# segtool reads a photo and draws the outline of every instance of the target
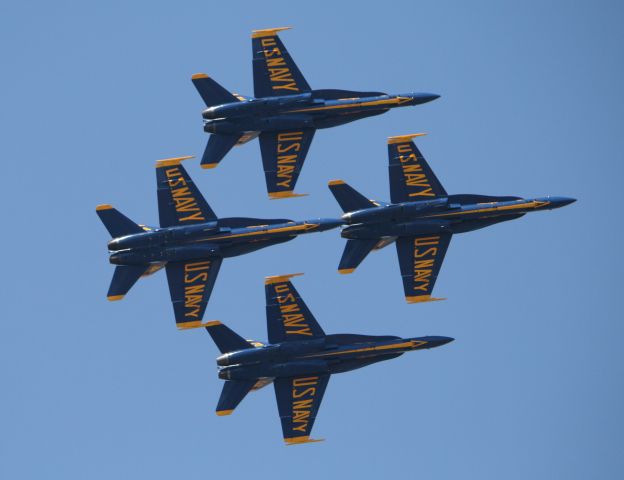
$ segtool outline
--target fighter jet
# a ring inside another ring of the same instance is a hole
[[[426,93],[410,93],[391,95],[381,92],[364,92],[329,89],[313,90],[306,81],[277,34],[288,27],[252,31],[254,98],[231,93],[205,74],[201,73],[192,76],[192,80],[207,107],[202,114],[204,121],[204,131],[211,134],[200,164],[204,168],[215,168],[233,146],[243,144],[259,136],[261,151],[269,198],[280,198],[300,196],[294,193],[294,188],[316,129],[333,127],[367,117],[381,114],[392,108],[422,104],[438,98],[438,95]]]
[[[406,300],[410,303],[444,300],[430,296],[453,234],[476,230],[501,222],[516,219],[529,212],[559,208],[572,203],[576,199],[564,197],[547,197],[528,199],[512,196],[492,196],[468,194],[449,195],[443,187],[412,140],[421,134],[390,137],[388,143],[390,187],[391,203],[369,200],[340,179],[329,182],[329,187],[345,213],[342,217],[347,225],[341,230],[341,237],[348,239],[339,266],[339,272],[343,274],[352,273],[370,251],[382,248],[395,241]]]
[[[237,217],[231,218],[218,218],[203,197],[180,162],[193,157],[181,157],[156,161],[157,192],[160,227],[152,227],[136,224],[110,205],[97,205],[96,212],[113,239],[108,242],[111,263],[117,265],[108,292],[108,300],[121,300],[141,276],[149,275],[165,267],[177,326],[182,329],[201,326],[201,321],[223,259],[244,254],[293,239],[298,235],[328,230],[339,226],[342,222],[336,219],[315,219],[297,222],[286,219],[264,219]]]
[[[284,441],[289,445],[319,441],[309,437],[331,374],[346,372],[379,362],[395,358],[408,351],[434,348],[453,341],[450,337],[430,336],[414,338],[402,338],[394,336],[375,336],[348,334],[325,334],[289,279],[299,274],[269,277],[265,279],[268,344],[244,339],[219,321],[208,322],[205,326],[221,353],[217,360],[219,378],[226,380],[216,410],[217,415],[230,415],[250,390],[261,388],[273,382],[281,421]]]

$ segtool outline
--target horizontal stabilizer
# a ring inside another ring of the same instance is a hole
[[[238,98],[228,91],[207,75],[203,73],[192,75],[192,81],[207,107],[229,103],[237,102],[241,101]]]
[[[219,163],[237,143],[241,139],[242,135],[216,134],[212,134],[209,138],[209,140],[201,160],[201,167],[205,169],[215,168]]]
[[[128,266],[120,265],[116,267],[109,289],[107,296],[108,300],[112,301],[121,300],[141,276],[149,269],[149,265]]]
[[[375,246],[379,243],[379,239],[368,239],[364,240],[358,239],[349,239],[346,244],[338,269],[339,273],[344,274],[348,274],[353,272]]]
[[[96,212],[105,227],[113,238],[115,238],[131,234],[144,232],[143,228],[138,225],[110,205],[105,204],[96,206]]]
[[[363,209],[376,207],[377,205],[373,202],[365,197],[343,181],[341,180],[333,180],[328,183],[328,186],[334,196],[342,209],[345,213]]]
[[[254,386],[257,380],[243,381],[234,380],[236,381],[226,381],[223,387],[223,389],[216,408],[216,414],[220,416],[230,415]]]
[[[206,324],[206,329],[222,354],[245,349],[254,348],[251,344],[219,321],[213,321]]]

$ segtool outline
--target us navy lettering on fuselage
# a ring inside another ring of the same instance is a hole
[[[179,219],[180,222],[193,221],[206,221],[202,213],[193,194],[188,187],[185,179],[177,166],[166,170],[166,174],[172,198],[176,212],[180,214]]]
[[[296,92],[300,92],[297,86],[290,69],[282,55],[282,51],[278,48],[274,37],[261,38],[261,45],[263,48],[263,52],[267,65],[267,69],[272,90],[282,94],[284,90]]]
[[[429,237],[416,237],[414,240],[414,257],[413,272],[414,290],[428,293],[432,278],[433,269],[439,248],[440,236],[431,236]]]
[[[303,314],[295,296],[287,283],[285,284],[279,284],[274,287],[277,294],[277,301],[279,305],[281,316],[281,320],[283,324],[286,335],[297,335],[312,336],[313,334]]]
[[[282,180],[276,184],[287,189],[292,189],[293,174],[299,159],[299,154],[302,148],[303,132],[299,131],[296,132],[288,132],[278,133],[277,138],[277,177]]]
[[[210,260],[190,263],[186,263],[184,267],[184,297],[185,317],[196,319],[200,319],[201,303],[206,291],[206,285],[209,275],[208,273],[211,267],[212,262]]]
[[[305,433],[309,424],[319,381],[319,377],[303,377],[293,379],[292,397],[293,401],[292,418],[292,430]]]
[[[418,162],[418,158],[410,143],[397,145],[397,150],[399,154],[400,165],[402,169],[405,184],[409,191],[408,197],[420,197],[424,196],[431,197],[435,196],[426,174],[423,171],[422,165]]]

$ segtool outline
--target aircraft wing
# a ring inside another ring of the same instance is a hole
[[[310,87],[277,34],[289,27],[252,31],[253,68],[254,94],[256,98],[297,94],[311,91]]]
[[[299,341],[325,337],[325,334],[289,279],[298,274],[268,277],[265,278],[266,307],[268,338],[269,343],[273,344],[288,341]]]
[[[446,197],[447,193],[411,138],[424,134],[415,134],[402,136],[388,137],[389,171],[391,202],[396,203],[430,199],[438,197]]]
[[[289,445],[301,443],[307,443],[317,441],[310,438],[310,434],[326,388],[329,380],[330,374],[323,374],[314,376],[284,377],[274,379],[274,385],[283,434],[284,441]]]
[[[169,262],[166,266],[167,278],[177,326],[182,329],[202,326],[201,322],[222,262],[222,258],[217,257],[204,260],[194,260],[183,262]]]
[[[259,136],[260,146],[268,193],[271,198],[281,198],[299,196],[293,192],[316,129],[308,128],[295,130],[271,132],[262,132]]]
[[[396,245],[402,279],[404,287],[405,297],[408,303],[414,303],[438,300],[443,300],[439,298],[432,298],[431,294],[451,239],[452,234],[447,233],[443,234],[432,234],[404,237],[399,237],[396,241]]]
[[[161,227],[188,225],[208,222],[217,218],[215,214],[203,197],[180,162],[193,157],[180,157],[156,161],[157,191],[160,223]]]

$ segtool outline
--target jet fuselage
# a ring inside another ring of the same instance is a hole
[[[342,90],[315,90],[307,93],[252,99],[241,97],[242,101],[209,107],[203,111],[204,125],[204,132],[226,134],[238,134],[246,132],[275,131],[303,128],[321,129],[340,125],[363,118],[383,113],[392,108],[422,104],[438,98],[438,95],[425,93],[413,93],[390,95],[379,92],[357,92]]]
[[[357,369],[370,364],[394,358],[408,351],[433,348],[453,341],[451,337],[432,336],[404,339],[392,336],[374,336],[343,334],[336,334],[312,340],[292,341],[226,353],[216,358],[219,369],[219,378],[229,380],[250,380],[266,378],[285,377],[310,374],[340,373]]]
[[[529,212],[559,208],[575,201],[566,197],[544,197],[532,199],[524,199],[517,197],[492,197],[480,195],[449,195],[448,197],[382,206],[345,213],[342,218],[348,225],[341,232],[342,238],[355,239],[371,239],[381,237],[391,237],[441,233],[461,233],[476,230],[497,223],[517,218]]]
[[[108,244],[110,254],[110,263],[118,265],[139,265],[172,261],[181,261],[212,257],[232,257],[291,240],[302,234],[325,231],[340,226],[344,222],[336,219],[315,219],[297,222],[285,219],[274,219],[225,218],[196,225],[149,229],[142,233],[138,233],[112,239]]]

